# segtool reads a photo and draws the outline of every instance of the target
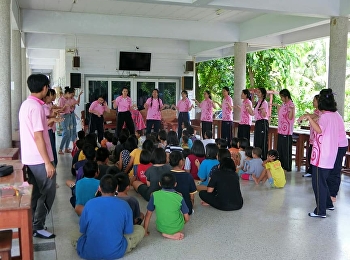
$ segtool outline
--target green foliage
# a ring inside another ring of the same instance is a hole
[[[198,83],[200,87],[196,89],[196,99],[199,101],[203,100],[203,94],[205,90],[209,90],[212,94],[213,100],[217,101],[221,101],[222,97],[221,94],[222,88],[226,86],[230,88],[230,92],[233,93],[233,87],[234,75],[233,77],[234,57],[229,57],[220,59],[201,62],[196,66],[197,71]]]
[[[285,88],[291,92],[296,108],[296,118],[304,113],[313,111],[312,102],[314,96],[322,89],[326,87],[327,79],[326,59],[327,59],[326,51],[328,39],[323,39],[292,45],[284,48],[267,50],[247,54],[247,65],[246,84],[247,88],[254,88],[263,87],[269,90],[279,91]],[[220,95],[222,87],[228,85],[232,90],[233,84],[233,58],[226,58],[217,60],[202,62],[198,64],[197,69],[199,85],[203,86],[196,91],[196,99],[202,100],[204,90],[208,89],[212,92]],[[350,121],[350,38],[348,44],[346,83],[344,117],[345,121]],[[273,106],[271,122],[276,123],[276,118],[277,110]],[[273,103],[281,104],[279,96],[275,94]]]

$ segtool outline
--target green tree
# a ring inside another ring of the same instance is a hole
[[[205,90],[209,90],[213,94],[213,99],[217,101],[221,100],[221,91],[223,87],[228,86],[230,89],[231,93],[233,93],[233,89],[234,75],[233,77],[234,57],[225,58],[207,61],[201,62],[196,66],[198,87],[196,89],[196,99],[199,101],[203,100],[203,94]]]

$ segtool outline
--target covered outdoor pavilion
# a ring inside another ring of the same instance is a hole
[[[18,111],[21,103],[27,96],[26,78],[32,73],[44,73],[50,76],[53,85],[60,86],[70,85],[70,73],[81,73],[82,87],[85,91],[81,103],[87,102],[90,81],[105,80],[109,85],[108,91],[111,95],[112,81],[116,78],[131,82],[131,91],[135,92],[139,80],[154,81],[157,87],[164,81],[171,80],[180,90],[182,76],[192,76],[193,72],[185,71],[186,61],[200,61],[230,56],[235,56],[235,93],[245,88],[245,60],[247,52],[280,47],[299,42],[330,36],[329,67],[329,85],[338,93],[336,97],[341,114],[344,108],[344,98],[347,38],[349,30],[350,0],[272,0],[268,1],[250,0],[194,0],[154,1],[79,0],[0,0],[0,6],[0,101],[3,107],[0,111],[0,148],[11,147],[11,135],[18,127]],[[238,212],[225,212],[202,206],[196,194],[195,211],[185,229],[185,239],[181,241],[170,241],[162,238],[156,231],[153,217],[150,229],[151,233],[126,259],[247,259],[349,259],[349,231],[348,218],[350,211],[348,199],[350,190],[349,177],[344,176],[335,211],[327,212],[327,219],[311,219],[306,214],[315,207],[310,179],[301,177],[300,172],[287,173],[287,186],[283,189],[270,189],[264,186],[242,181],[241,188],[244,199],[244,207]],[[34,259],[79,259],[71,243],[71,233],[78,229],[79,220],[69,203],[70,191],[65,185],[66,178],[72,178],[70,171],[71,156],[67,153],[59,158],[57,181],[59,185],[53,209],[47,219],[46,226],[58,236],[48,241],[34,238]],[[134,73],[118,70],[119,51],[152,52],[151,71]],[[79,68],[72,67],[72,58],[78,53],[82,61]],[[148,204],[138,197],[143,212]],[[18,243],[12,247],[18,251]],[[135,192],[131,190],[131,195],[138,196]]]
[[[152,0],[135,0],[131,1],[107,0],[3,0],[0,4],[0,39],[1,43],[0,60],[0,87],[3,91],[0,100],[4,108],[0,112],[0,121],[4,123],[0,129],[0,147],[11,147],[11,133],[18,128],[18,112],[20,104],[28,95],[25,80],[32,73],[44,73],[50,75],[52,85],[59,86],[70,85],[70,73],[81,73],[82,88],[87,92],[89,77],[114,77],[135,80],[135,74],[118,70],[119,51],[148,52],[152,54],[151,71],[136,73],[137,79],[175,79],[177,89],[181,87],[181,77],[194,74],[185,70],[186,61],[200,61],[230,56],[235,56],[235,93],[245,88],[245,58],[247,52],[280,47],[299,42],[330,36],[329,67],[329,85],[339,94],[336,96],[340,113],[343,115],[345,79],[347,38],[349,28],[350,2],[346,0],[304,0],[289,1],[274,0],[266,2],[255,0],[248,1],[244,0],[233,1],[227,0],[178,0],[174,1]],[[81,59],[80,68],[73,68],[72,63],[73,56],[78,54]],[[85,93],[82,102],[86,102],[89,93]],[[235,111],[235,117],[239,118],[239,111]],[[236,96],[234,101],[238,102],[240,97]]]

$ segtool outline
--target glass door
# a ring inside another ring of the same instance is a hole
[[[91,103],[96,100],[97,100],[99,96],[102,96],[108,103],[108,81],[106,80],[88,80],[88,94],[89,94],[88,98],[88,102]]]
[[[176,82],[158,82],[159,95],[163,102],[163,104],[166,104],[170,106],[177,103],[176,98],[177,100]]]
[[[156,82],[154,81],[137,81],[136,85],[137,87],[137,104],[138,110],[142,110],[144,109],[144,105],[148,98],[152,96],[152,92],[156,87]]]
[[[111,97],[110,104],[113,104],[113,102],[116,98],[122,94],[122,90],[125,86],[128,90],[128,96],[131,96],[131,81],[125,80],[112,80],[111,83]]]

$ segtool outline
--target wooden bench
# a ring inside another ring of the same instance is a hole
[[[344,174],[350,176],[350,153],[348,150],[345,155],[345,165],[341,171]]]
[[[1,260],[10,260],[11,258],[12,240],[12,230],[4,230],[0,231],[0,256]]]
[[[104,112],[103,117],[104,115],[104,130],[113,129],[115,129],[116,128],[117,120],[116,110],[112,110],[111,108],[110,113]],[[86,132],[88,132],[89,126],[87,122],[86,121],[85,111],[81,111],[81,128]]]

